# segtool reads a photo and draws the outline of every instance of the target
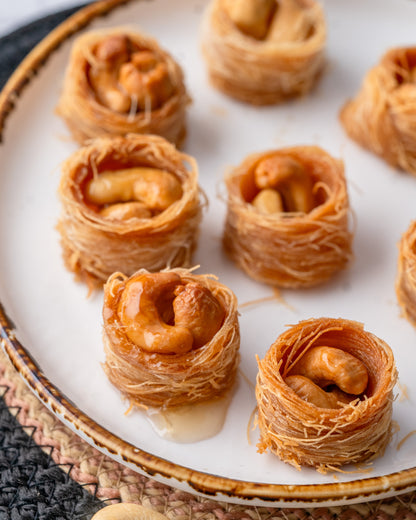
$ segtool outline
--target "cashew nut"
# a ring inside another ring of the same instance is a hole
[[[353,399],[354,397],[349,396],[338,389],[331,389],[330,391],[326,391],[316,384],[309,378],[301,375],[291,375],[285,378],[285,383],[302,399],[313,404],[318,407],[323,408],[330,408],[334,409],[342,407]]]
[[[208,343],[221,327],[225,316],[225,312],[222,306],[209,289],[198,283],[191,282],[183,286],[176,287],[175,292],[176,297],[173,302],[173,307],[175,318],[175,325],[188,328],[192,333],[194,349]]]
[[[301,163],[291,157],[277,155],[266,158],[259,162],[254,172],[254,178],[256,186],[262,190],[271,188],[279,192],[282,198],[285,211],[290,212],[299,212],[308,213],[314,207],[313,190],[313,184],[310,176]]]
[[[268,214],[279,213],[283,212],[284,208],[282,198],[278,191],[274,189],[270,188],[265,188],[260,191],[252,201],[252,205],[262,213]]]
[[[104,171],[87,183],[85,190],[85,194],[88,201],[99,206],[124,202],[137,201],[143,203],[149,210],[162,211],[166,209],[182,196],[182,187],[180,181],[172,174],[166,171],[154,168],[137,167],[113,171]]]
[[[110,35],[98,43],[95,49],[95,54],[97,58],[102,66],[108,66],[127,61],[129,56],[129,40],[126,35],[119,34],[115,35]]]
[[[120,68],[119,83],[130,96],[135,98],[138,106],[141,110],[145,109],[148,102],[153,109],[160,107],[166,99],[167,99],[173,94],[173,87],[169,77],[168,69],[164,63],[157,63],[148,71],[142,62],[138,67],[134,62],[129,62],[124,64]],[[152,63],[149,59],[148,64]]]
[[[345,393],[359,395],[365,391],[368,383],[368,372],[364,364],[358,358],[347,352],[341,349],[325,346],[317,346],[307,350],[305,354],[296,362],[290,370],[289,375],[302,375],[308,378],[322,388],[334,384]]]
[[[273,14],[276,9],[276,0],[230,0],[225,4],[229,17],[238,28],[240,30],[244,33],[254,38],[261,40],[266,36]]]
[[[117,503],[119,504],[114,504],[104,507],[94,514],[91,520],[167,520],[167,516],[137,504],[127,503]]]
[[[146,351],[164,354],[183,354],[200,347],[210,341],[222,325],[225,316],[225,312],[221,305],[212,293],[207,288],[196,282],[183,282],[180,276],[173,272],[139,274],[128,281],[124,290],[118,306],[118,314],[126,334],[131,341]]]
[[[175,288],[182,283],[180,276],[175,273],[163,273],[143,274],[130,280],[126,286],[119,304],[118,313],[122,324],[129,339],[146,351],[168,354],[183,354],[192,350],[193,342],[192,333],[185,327],[170,325],[163,320],[159,309],[160,305],[164,306],[173,301]]]
[[[278,8],[270,24],[267,36],[268,41],[288,42],[303,41],[308,38],[313,28],[313,22],[307,10],[303,8],[300,1],[294,0],[280,0]]]
[[[153,51],[145,49],[139,49],[126,35],[111,35],[99,42],[94,51],[95,59],[90,65],[88,75],[91,86],[99,102],[111,110],[121,113],[125,113],[150,108],[155,109],[160,107],[173,94],[174,88],[166,64],[159,59]]]
[[[138,202],[126,202],[124,203],[118,203],[107,206],[100,210],[100,215],[109,219],[114,220],[127,220],[133,218],[137,218],[144,219],[151,218],[152,214],[145,204]]]

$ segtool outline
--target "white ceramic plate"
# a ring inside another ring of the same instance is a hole
[[[100,369],[104,358],[101,337],[101,292],[88,299],[85,286],[75,283],[71,274],[64,270],[58,236],[55,227],[60,210],[57,194],[61,163],[75,148],[62,121],[54,113],[72,40],[66,36],[79,26],[72,20],[59,38],[64,41],[22,93],[6,122],[0,154],[0,299],[4,312],[0,308],[2,344],[27,382],[58,416],[95,446],[136,470],[186,490],[234,502],[275,505],[339,504],[381,498],[416,488],[416,436],[410,438],[398,449],[399,440],[416,428],[416,330],[401,317],[394,290],[398,240],[416,214],[416,179],[394,170],[347,139],[336,117],[342,104],[356,92],[366,71],[392,46],[415,43],[416,2],[409,0],[324,1],[328,25],[328,66],[317,88],[306,98],[275,107],[255,108],[229,100],[209,86],[199,47],[199,28],[205,0],[157,0],[133,2],[112,11],[105,19],[90,13],[81,20],[93,20],[90,28],[128,24],[156,37],[162,46],[169,49],[183,67],[193,103],[189,110],[187,152],[198,158],[201,185],[211,201],[204,217],[199,245],[195,258],[201,273],[210,272],[234,290],[241,304],[273,295],[271,289],[249,279],[224,257],[220,245],[226,206],[220,197],[222,177],[228,166],[239,164],[248,153],[289,145],[316,144],[345,161],[351,203],[356,217],[355,259],[350,268],[325,285],[314,290],[281,291],[285,303],[275,301],[241,308],[241,379],[222,430],[216,437],[192,444],[178,444],[160,439],[140,412],[125,416],[126,405]],[[255,403],[253,387],[257,371],[255,355],[262,357],[276,337],[289,325],[306,318],[323,316],[342,317],[364,322],[366,328],[389,343],[394,352],[400,376],[393,416],[400,428],[384,455],[364,471],[322,475],[310,469],[295,470],[270,454],[256,453],[257,430],[246,432]],[[55,40],[44,45],[37,54],[48,56],[56,45]],[[12,96],[7,92],[1,100],[3,113]],[[29,58],[36,69],[39,55]]]

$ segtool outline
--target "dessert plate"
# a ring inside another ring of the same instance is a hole
[[[343,0],[323,2],[328,24],[327,66],[317,87],[307,97],[274,107],[252,107],[230,100],[210,87],[200,49],[200,24],[207,2],[203,0],[165,0],[135,1],[105,0],[83,8],[47,36],[20,65],[0,94],[0,119],[2,142],[0,149],[0,327],[1,345],[31,389],[57,416],[92,445],[136,471],[186,491],[235,503],[275,506],[337,505],[383,498],[416,489],[416,426],[415,329],[401,316],[394,290],[399,238],[415,216],[416,179],[390,167],[349,140],[338,122],[339,109],[358,89],[364,75],[390,46],[414,44],[415,1],[409,0],[362,0],[359,4]],[[104,357],[101,339],[102,292],[88,297],[86,287],[76,282],[63,265],[56,225],[60,210],[57,194],[61,164],[76,147],[62,121],[54,114],[72,41],[82,30],[128,25],[152,35],[175,56],[185,72],[187,86],[194,103],[190,106],[185,151],[198,159],[200,183],[209,200],[194,261],[199,273],[213,273],[236,293],[240,304],[241,362],[239,381],[220,434],[195,443],[175,443],[159,437],[141,412],[125,413],[128,406],[107,380],[101,367]],[[393,348],[399,373],[394,412],[396,431],[385,454],[370,464],[324,475],[307,468],[298,471],[270,454],[257,454],[256,445],[259,434],[252,420],[255,407],[254,388],[257,371],[256,355],[262,358],[273,341],[289,325],[310,317],[341,317],[363,322],[366,328],[387,342]],[[353,215],[355,259],[348,268],[318,289],[277,292],[248,278],[225,257],[220,243],[225,214],[223,175],[230,166],[239,164],[249,153],[298,144],[315,144],[344,160]]]

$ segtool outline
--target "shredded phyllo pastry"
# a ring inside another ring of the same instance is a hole
[[[322,7],[313,0],[213,0],[209,6],[203,21],[202,36],[202,48],[212,84],[224,93],[241,101],[257,105],[274,104],[289,98],[307,93],[313,87],[323,68],[326,39],[326,26]]]
[[[383,56],[380,62],[368,72],[357,95],[343,107],[340,113],[341,122],[349,136],[363,147],[382,157],[385,161],[391,165],[416,175],[416,47],[391,49]]]
[[[104,343],[106,358],[104,369],[109,379],[130,402],[131,406],[144,407],[170,407],[213,399],[222,395],[234,385],[239,359],[240,338],[236,297],[229,288],[221,284],[212,275],[196,275],[186,269],[175,269],[154,273],[141,270],[129,278],[119,273],[113,274],[105,284],[103,313],[104,325]]]
[[[186,109],[190,100],[185,87],[182,69],[168,53],[160,48],[157,42],[148,36],[122,28],[117,28],[110,30],[91,31],[79,37],[74,43],[64,81],[61,97],[56,111],[66,122],[75,140],[82,144],[89,139],[104,135],[125,135],[130,133],[151,134],[160,135],[178,146],[183,142],[186,132]]]
[[[399,246],[398,271],[396,282],[396,292],[398,300],[406,318],[416,327],[416,221],[413,221],[406,232],[402,236]]]
[[[228,207],[223,242],[226,251],[239,267],[254,279],[276,286],[293,288],[313,286],[326,280],[335,272],[345,267],[351,256],[352,234],[349,230],[350,211],[343,165],[341,161],[334,158],[316,146],[300,146],[251,155],[225,177],[228,194]]]
[[[397,379],[397,374],[392,351],[386,343],[364,329],[362,324],[344,319],[319,318],[303,321],[284,332],[270,348],[263,360],[259,360],[259,370],[257,378],[256,395],[258,406],[258,422],[261,436],[258,445],[259,453],[269,450],[284,461],[300,469],[301,465],[311,466],[322,472],[338,468],[342,465],[370,460],[383,454],[392,434],[392,391]]]
[[[61,216],[58,224],[66,267],[91,286],[102,285],[113,272],[120,271],[130,275],[140,268],[156,271],[168,267],[189,267],[197,239],[202,210],[196,161],[191,157],[178,151],[173,145],[161,137],[136,134],[124,137],[98,138],[69,157],[63,165],[59,193],[62,204]]]

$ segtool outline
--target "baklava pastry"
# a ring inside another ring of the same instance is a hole
[[[343,126],[349,136],[360,145],[381,157],[389,164],[394,167],[416,175],[416,47],[402,47],[389,50],[382,58],[379,63],[367,73],[360,89],[356,96],[345,104],[340,113],[340,119]]]
[[[406,318],[416,327],[416,221],[412,221],[407,231],[402,236],[399,245],[398,270],[396,281],[396,292],[399,304]]]
[[[293,97],[306,94],[315,84],[323,69],[326,39],[326,25],[322,8],[315,0],[212,0],[204,18],[202,32],[202,48],[211,83],[218,89],[227,95],[241,101],[255,105],[266,105],[278,103]]]
[[[119,273],[113,274],[105,284],[103,313],[104,325],[104,343],[106,358],[104,369],[110,381],[134,407],[160,407],[167,408],[214,399],[221,396],[233,386],[239,361],[239,347],[240,339],[236,298],[232,291],[209,275],[197,275],[186,269],[173,269],[155,273],[140,270],[129,278]]]
[[[123,28],[117,28],[111,30],[91,31],[79,37],[74,43],[66,73],[57,112],[65,121],[75,140],[82,144],[89,139],[105,135],[125,135],[130,133],[151,134],[160,135],[178,146],[183,142],[186,132],[186,109],[190,100],[185,87],[182,69],[169,53],[163,50],[155,40],[146,35]]]
[[[190,266],[193,252],[196,246],[202,209],[198,184],[198,173],[196,161],[190,156],[180,152],[170,143],[161,137],[135,134],[124,137],[98,138],[74,153],[63,164],[59,193],[62,205],[61,215],[58,224],[66,267],[91,286],[102,285],[113,272],[121,271],[130,276],[141,267],[155,272],[166,267]]]
[[[368,461],[383,454],[392,434],[392,416],[393,390],[397,377],[393,353],[386,343],[374,335],[366,331],[361,323],[343,319],[321,318],[305,320],[288,329],[275,341],[259,364],[256,389],[260,435],[258,450],[262,453],[269,450],[282,460],[296,467],[311,466],[324,473],[346,464]]]
[[[352,256],[352,234],[349,230],[349,216],[350,212],[343,163],[316,146],[298,146],[250,155],[236,168],[227,175],[225,181],[228,194],[227,211],[223,241],[224,249],[235,263],[254,279],[277,287],[294,288],[314,286],[327,280],[337,271],[344,268]]]

